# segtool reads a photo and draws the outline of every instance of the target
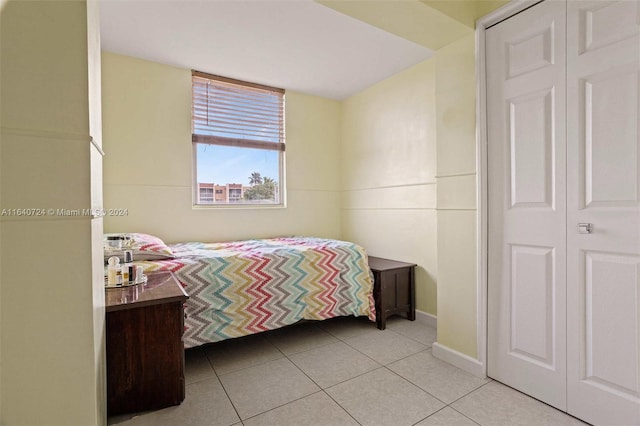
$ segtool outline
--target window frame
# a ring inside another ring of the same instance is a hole
[[[192,178],[192,208],[199,209],[242,208],[246,209],[265,208],[286,208],[286,181],[285,172],[286,150],[285,119],[286,111],[285,90],[278,88],[206,73],[200,71],[192,70],[191,98],[192,158],[193,169]],[[194,77],[216,81],[227,84],[279,93],[281,97],[281,106],[282,110],[280,128],[280,142],[269,142],[250,139],[239,139],[199,134],[194,133]],[[206,144],[214,146],[223,146],[246,149],[272,150],[278,152],[278,184],[276,188],[278,201],[273,203],[247,202],[233,203],[229,194],[227,194],[228,202],[216,202],[215,184],[222,186],[229,183],[219,183],[213,182],[214,186],[213,204],[199,204],[198,162],[198,144]]]

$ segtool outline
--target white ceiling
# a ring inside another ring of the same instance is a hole
[[[309,0],[282,1],[210,0],[100,0],[102,50],[175,66],[278,87],[338,100],[346,98],[377,82],[430,57],[433,52],[427,48],[389,33]]]

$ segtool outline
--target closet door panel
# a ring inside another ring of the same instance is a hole
[[[567,54],[567,146],[568,150],[567,177],[567,301],[567,357],[568,412],[593,424],[640,424],[640,114],[640,0],[616,1],[568,1]],[[592,225],[591,232],[579,227],[580,223]]]
[[[565,311],[566,307],[565,258],[566,249],[565,178],[565,3],[556,1],[547,1],[514,16],[486,31],[487,59],[488,175],[489,222],[488,309],[488,375],[556,407],[566,410]]]
[[[582,184],[583,199],[579,200],[579,207],[586,208],[629,206],[637,205],[639,200],[638,169],[638,95],[640,74],[636,65],[630,64],[583,77],[577,82],[579,91],[577,105],[582,116],[578,124],[583,135],[579,144],[580,155],[584,161],[581,168],[579,177]]]

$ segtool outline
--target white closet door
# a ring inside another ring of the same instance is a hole
[[[636,0],[608,1],[568,1],[567,55],[568,123],[568,250],[567,254],[568,302],[568,412],[593,424],[640,425],[640,145],[640,2]],[[590,234],[579,234],[578,223],[592,223],[594,228]]]
[[[566,409],[566,231],[565,57],[566,2],[547,0],[486,30],[488,150],[488,205],[489,211],[488,248],[488,375],[560,409]]]

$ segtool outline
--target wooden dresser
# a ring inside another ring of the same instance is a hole
[[[107,415],[113,415],[158,409],[182,403],[185,396],[184,363],[184,347],[182,338],[184,329],[184,303],[188,296],[173,274],[167,271],[148,273],[148,282],[144,285],[113,289],[106,289],[106,345],[107,367]]]

